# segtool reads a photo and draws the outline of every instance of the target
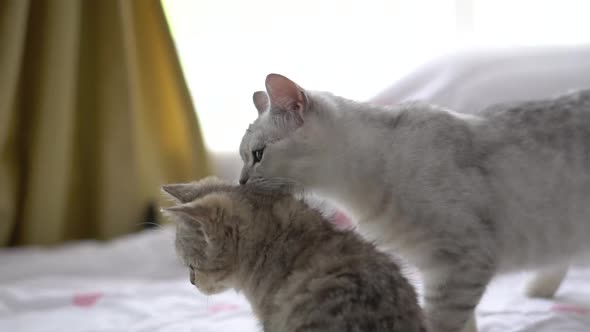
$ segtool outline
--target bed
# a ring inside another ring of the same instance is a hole
[[[173,250],[173,231],[169,225],[155,230],[148,230],[106,243],[90,241],[69,244],[49,250],[37,248],[5,250],[0,253],[0,331],[23,332],[155,331],[252,332],[260,330],[248,304],[242,295],[230,291],[214,296],[204,297],[189,283],[186,269],[182,267]],[[527,275],[515,275],[499,279],[491,286],[477,312],[481,332],[523,332],[590,331],[590,268],[578,267],[569,272],[565,283],[554,300],[529,299],[523,296],[522,285]],[[416,281],[414,273],[409,270],[408,275]]]
[[[68,244],[51,249],[32,247],[0,250],[0,331],[52,332],[111,331],[154,331],[247,332],[260,330],[248,304],[242,296],[233,292],[207,297],[199,294],[189,282],[187,273],[174,254],[173,230],[168,226],[145,231],[105,243],[89,241]],[[491,51],[481,51],[442,58],[425,65],[378,94],[372,101],[376,103],[389,104],[412,99],[423,99],[463,112],[472,112],[494,102],[543,97],[583,87],[590,87],[590,46],[577,47]],[[590,332],[590,267],[581,265],[570,270],[564,283],[553,300],[529,299],[524,296],[524,283],[528,276],[523,273],[498,278],[491,285],[477,310],[478,324],[481,332]],[[236,179],[241,163],[237,154],[216,157],[218,175],[225,178]],[[420,282],[415,271],[407,270],[407,274],[420,290]]]

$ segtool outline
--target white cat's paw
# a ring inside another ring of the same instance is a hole
[[[532,283],[527,286],[526,293],[527,297],[538,298],[553,298],[560,284],[555,285],[555,284]]]
[[[526,293],[527,296],[535,298],[551,298],[554,296],[558,289],[567,272],[567,268],[557,268],[549,270],[544,270],[537,273],[527,286]]]

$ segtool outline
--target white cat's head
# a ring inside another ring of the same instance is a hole
[[[322,120],[322,99],[312,98],[311,93],[306,91],[292,81],[285,77],[277,74],[269,74],[266,79],[266,92],[262,91],[255,92],[253,96],[254,105],[258,111],[258,118],[250,125],[243,138],[240,147],[240,154],[244,164],[240,178],[240,183],[245,183],[253,179],[262,179],[279,182],[284,181],[294,181],[306,186],[310,185],[319,175],[318,168],[322,168],[321,164],[325,157],[329,137]]]

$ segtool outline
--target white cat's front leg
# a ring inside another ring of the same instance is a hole
[[[425,291],[425,311],[429,332],[476,332],[475,309],[481,298],[493,274],[493,269],[488,265],[465,264],[458,261],[452,266],[434,272],[426,278]]]
[[[553,297],[567,273],[568,267],[567,266],[558,266],[542,269],[536,272],[536,273],[532,280],[527,284],[526,294],[531,297],[549,298]]]
[[[476,322],[475,313],[472,313],[471,317],[470,318],[464,328],[462,332],[476,332],[478,331]]]

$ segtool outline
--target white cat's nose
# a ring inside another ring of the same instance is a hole
[[[245,166],[244,166],[241,171],[239,179],[239,184],[242,185],[246,184],[247,183],[249,179],[248,168]]]

